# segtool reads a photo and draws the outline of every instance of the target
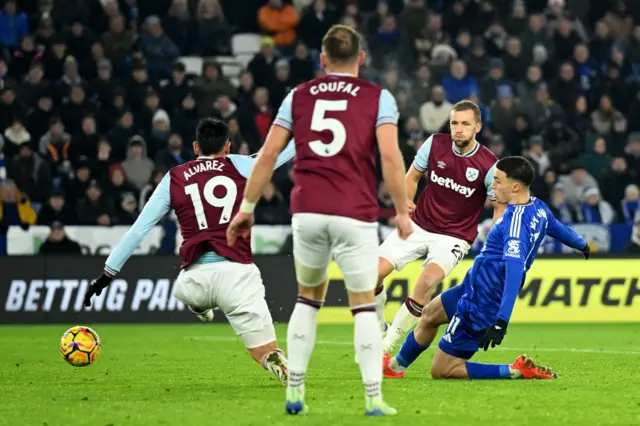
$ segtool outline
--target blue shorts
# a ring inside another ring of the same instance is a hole
[[[450,320],[456,312],[458,303],[465,291],[463,283],[462,283],[445,291],[440,295],[442,304],[446,313],[448,319]]]
[[[452,317],[445,333],[439,343],[439,348],[445,353],[451,356],[467,360],[471,358],[479,349],[479,344],[481,336],[481,332],[474,331],[470,326],[469,322],[457,312]]]

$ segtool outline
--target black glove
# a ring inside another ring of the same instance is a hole
[[[486,351],[487,351],[490,344],[493,349],[497,345],[501,344],[506,334],[507,326],[508,325],[506,321],[498,319],[494,325],[486,329],[486,330],[478,346]]]
[[[103,272],[97,279],[92,282],[87,291],[84,297],[84,307],[91,307],[91,297],[94,295],[99,296],[104,288],[106,288],[111,282],[113,278],[105,273]]]
[[[583,248],[579,250],[583,253],[585,260],[589,259],[590,255],[590,247],[588,243],[587,243],[584,248]]]

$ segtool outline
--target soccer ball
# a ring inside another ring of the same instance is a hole
[[[100,339],[96,332],[90,328],[85,326],[74,326],[65,332],[60,341],[60,351],[66,362],[76,367],[83,367],[94,363],[100,353],[101,347]]]

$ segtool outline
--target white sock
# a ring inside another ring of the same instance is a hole
[[[415,327],[419,319],[419,317],[410,312],[405,303],[403,304],[398,311],[395,316],[392,324],[389,328],[383,341],[382,346],[384,353],[390,353],[398,342],[402,340],[409,331]]]
[[[381,398],[382,366],[382,341],[381,334],[376,330],[377,316],[372,305],[363,305],[351,308],[354,315],[354,344],[359,366],[361,371],[362,379],[367,397],[377,398]]]
[[[309,301],[298,297],[298,301],[290,318],[287,334],[287,348],[289,368],[288,388],[295,388],[302,394],[304,394],[304,378],[307,370],[308,364],[314,348],[316,339],[317,315],[321,302]],[[319,306],[314,306],[309,303],[317,303]]]
[[[375,296],[376,312],[381,332],[384,332],[386,328],[386,324],[384,316],[384,311],[387,299],[387,295],[385,289]]]

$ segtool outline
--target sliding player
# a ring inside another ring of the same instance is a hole
[[[173,289],[173,296],[184,303],[203,321],[213,321],[213,307],[220,307],[236,333],[240,336],[252,357],[285,385],[287,380],[287,361],[282,351],[277,347],[275,331],[265,298],[265,291],[260,272],[252,261],[250,238],[240,239],[232,248],[226,244],[226,230],[233,214],[238,211],[246,182],[256,159],[247,156],[229,155],[231,145],[228,139],[228,128],[224,122],[214,119],[203,119],[197,127],[197,141],[192,145],[197,159],[172,168],[164,177],[134,224],[127,232],[107,259],[103,274],[93,282],[85,296],[85,306],[91,306],[91,296],[100,294],[111,282],[151,228],[171,210],[175,211],[184,241],[180,247],[181,269]],[[293,141],[278,158],[275,167],[281,166],[293,158],[295,151]]]
[[[480,349],[500,345],[505,335],[519,291],[532,264],[542,241],[547,233],[572,248],[582,251],[587,260],[590,254],[589,245],[575,231],[558,222],[544,202],[530,196],[529,188],[535,177],[534,169],[530,162],[522,157],[505,157],[498,162],[492,186],[497,202],[507,204],[506,211],[489,232],[486,243],[462,283],[464,291],[456,306],[444,306],[451,320],[433,359],[431,374],[435,378],[506,379],[553,379],[558,376],[547,367],[540,367],[525,355],[518,357],[513,364],[486,364],[468,361]],[[400,351],[384,368],[391,374],[404,372],[430,344],[432,339],[426,329],[425,321],[421,320],[415,330],[408,335]]]
[[[453,106],[450,115],[450,134],[435,134],[428,138],[420,148],[405,178],[405,183],[410,207],[413,211],[414,233],[404,241],[395,234],[390,234],[380,247],[378,286],[376,290],[376,306],[381,329],[386,330],[383,313],[386,300],[383,281],[394,269],[400,271],[410,262],[426,256],[422,272],[411,295],[400,308],[396,314],[392,324],[386,331],[383,343],[386,361],[396,344],[415,326],[431,296],[433,287],[445,278],[465,256],[476,237],[479,218],[488,196],[492,199],[491,185],[497,157],[488,149],[475,140],[475,136],[482,129],[480,108],[471,101],[461,101]],[[413,202],[419,180],[427,176],[428,184],[422,193],[416,207]],[[504,206],[492,201],[494,221],[504,212]],[[439,297],[433,300],[432,309],[440,310],[441,302]]]

